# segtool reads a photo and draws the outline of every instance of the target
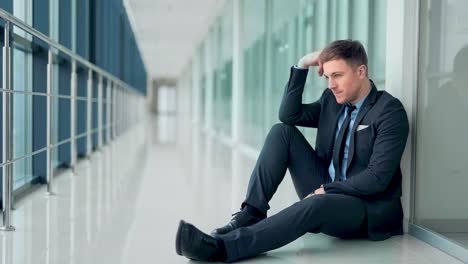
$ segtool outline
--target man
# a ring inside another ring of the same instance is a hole
[[[367,56],[361,42],[349,40],[338,40],[330,44],[322,51],[309,54],[300,59],[297,65],[291,69],[290,77],[280,106],[279,117],[282,123],[273,126],[267,137],[250,179],[245,201],[241,204],[241,209],[227,225],[214,230],[211,236],[202,232],[189,223],[181,221],[177,232],[176,249],[178,254],[197,260],[230,262],[249,257],[283,246],[308,232],[326,234],[342,238],[366,237],[372,240],[382,240],[402,233],[402,209],[400,200],[402,174],[399,166],[409,130],[407,115],[400,101],[384,91],[377,91],[374,83],[368,77]],[[289,170],[300,201],[267,218],[268,204],[285,174],[287,168]],[[302,95],[309,66],[318,66],[318,73],[328,79],[328,87],[316,102],[302,105]],[[316,145],[314,150],[295,126],[301,126],[317,128]]]

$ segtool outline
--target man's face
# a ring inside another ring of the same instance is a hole
[[[366,78],[366,66],[362,65],[357,67],[353,67],[349,65],[342,59],[327,61],[323,65],[324,75],[328,81],[328,88],[331,89],[336,99],[339,104],[352,103],[352,104],[357,103],[360,98],[362,94],[363,86],[363,82]]]

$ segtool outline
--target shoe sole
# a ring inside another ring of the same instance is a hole
[[[182,256],[181,245],[181,237],[182,229],[185,224],[185,221],[181,220],[180,220],[176,236],[176,251],[178,255]]]

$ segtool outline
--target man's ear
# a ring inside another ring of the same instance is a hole
[[[367,70],[368,70],[366,65],[360,65],[358,68],[358,73],[360,78],[366,78],[367,76]]]

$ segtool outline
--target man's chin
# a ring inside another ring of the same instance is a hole
[[[343,104],[347,103],[347,101],[341,98],[336,98],[337,103],[339,104]]]

